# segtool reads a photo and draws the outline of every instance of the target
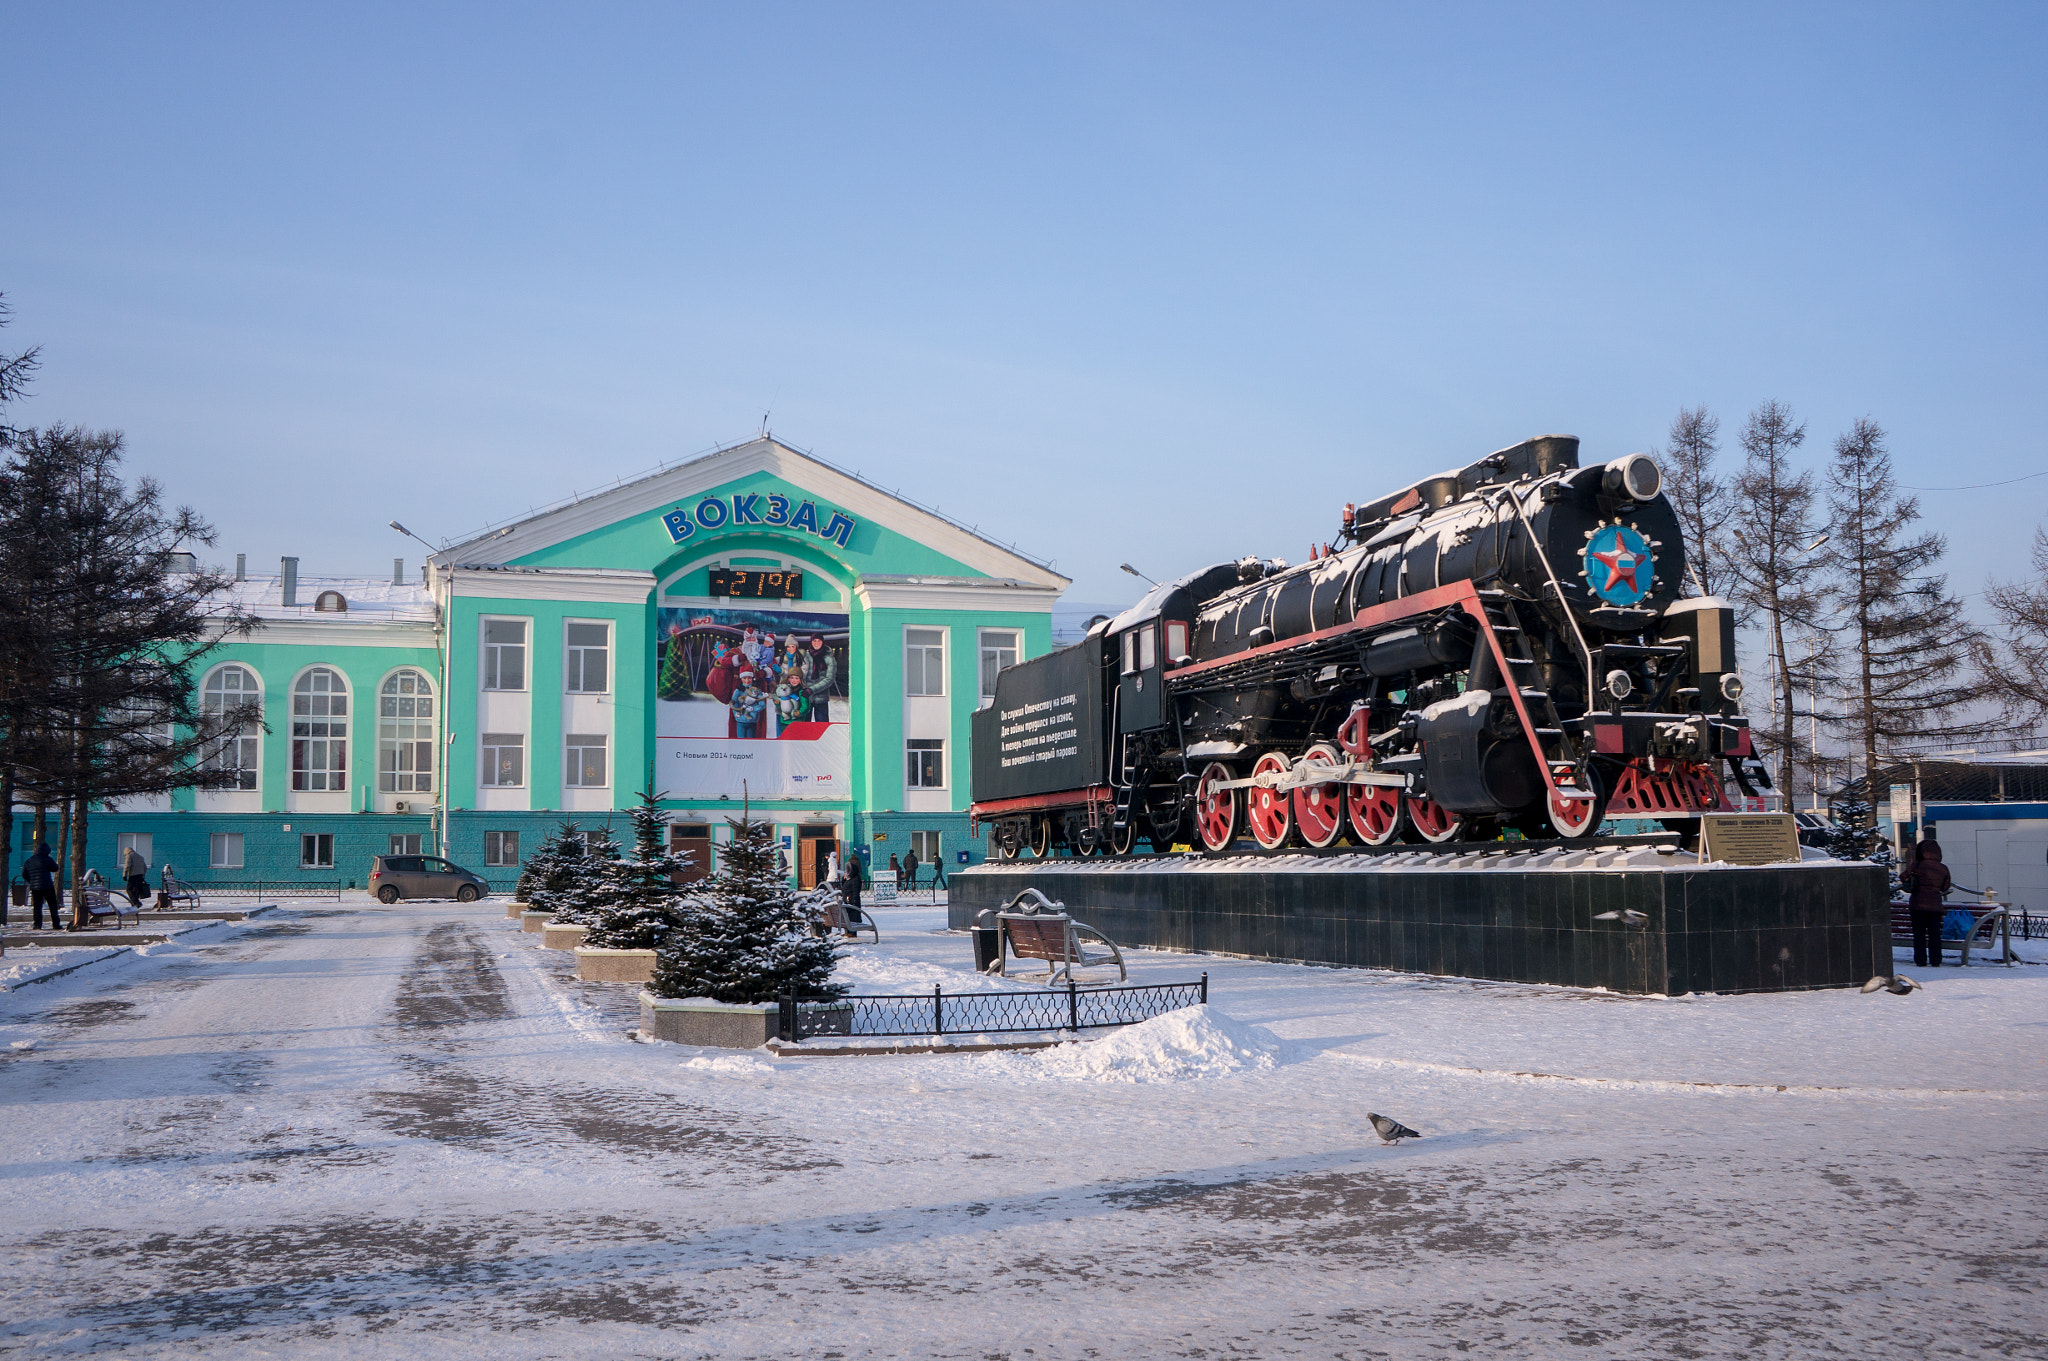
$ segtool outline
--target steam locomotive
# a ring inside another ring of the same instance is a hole
[[[1222,855],[1248,835],[1261,849],[1490,839],[1509,826],[1535,837],[1588,838],[1608,816],[1660,819],[1670,826],[1730,807],[1722,772],[1754,794],[1731,607],[1717,596],[1685,595],[1683,538],[1652,458],[1639,453],[1582,468],[1574,436],[1528,440],[1365,505],[1345,504],[1335,537],[1297,565],[1245,557],[1154,586],[1135,606],[1091,629],[1081,643],[1002,670],[993,703],[973,716],[973,824],[991,826],[997,855],[1116,852],[1189,843]]]

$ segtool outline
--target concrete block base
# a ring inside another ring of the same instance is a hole
[[[531,910],[529,904],[519,901],[511,901],[505,907],[506,916],[511,919],[517,919],[524,913]]]
[[[540,934],[552,917],[552,913],[525,911],[519,914],[523,932]]]
[[[574,950],[577,961],[577,977],[584,981],[645,984],[652,981],[656,951],[650,950],[611,949],[578,945]]]
[[[758,1048],[776,1035],[779,1025],[779,1003],[731,1004],[702,999],[662,999],[644,990],[639,994],[642,1038],[690,1045],[743,1049]]]
[[[580,945],[585,934],[589,928],[584,925],[558,925],[550,924],[545,926],[541,933],[543,937],[543,948],[554,950],[572,950]]]

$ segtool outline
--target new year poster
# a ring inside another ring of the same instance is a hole
[[[755,609],[681,607],[657,610],[656,784],[671,797],[842,798],[851,797],[850,684],[848,616]]]

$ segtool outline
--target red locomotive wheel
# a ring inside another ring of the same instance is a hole
[[[1605,794],[1597,777],[1589,769],[1581,783],[1592,783],[1592,796],[1588,798],[1566,798],[1552,794],[1546,799],[1548,818],[1552,829],[1560,838],[1575,839],[1589,836],[1596,832],[1604,820],[1606,805]]]
[[[1287,792],[1252,785],[1247,791],[1247,820],[1255,840],[1266,850],[1277,850],[1285,844],[1293,829],[1293,800]],[[1284,774],[1289,768],[1288,758],[1281,752],[1267,752],[1254,766],[1253,777],[1265,774]]]
[[[1198,832],[1205,847],[1212,852],[1222,852],[1236,840],[1238,828],[1238,805],[1237,790],[1216,790],[1213,785],[1231,780],[1233,775],[1229,767],[1219,762],[1212,762],[1203,771],[1198,782],[1195,797],[1195,808]]]
[[[1432,844],[1441,844],[1458,840],[1466,829],[1466,819],[1429,799],[1412,797],[1405,800],[1409,823],[1423,841]]]
[[[1346,788],[1346,801],[1353,834],[1364,845],[1374,847],[1387,845],[1395,839],[1401,828],[1401,797],[1397,789],[1386,786],[1353,785]]]
[[[1304,841],[1312,847],[1321,848],[1329,846],[1336,840],[1344,825],[1344,785],[1335,783],[1298,787],[1293,793],[1293,814]],[[1301,759],[1301,764],[1336,766],[1343,760],[1336,748],[1328,743],[1316,743]]]

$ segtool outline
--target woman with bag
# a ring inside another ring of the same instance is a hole
[[[1945,897],[1952,885],[1951,876],[1942,860],[1940,844],[1930,836],[1915,847],[1913,859],[1899,877],[1909,896],[1915,966],[1939,967],[1941,963],[1941,944]]]

